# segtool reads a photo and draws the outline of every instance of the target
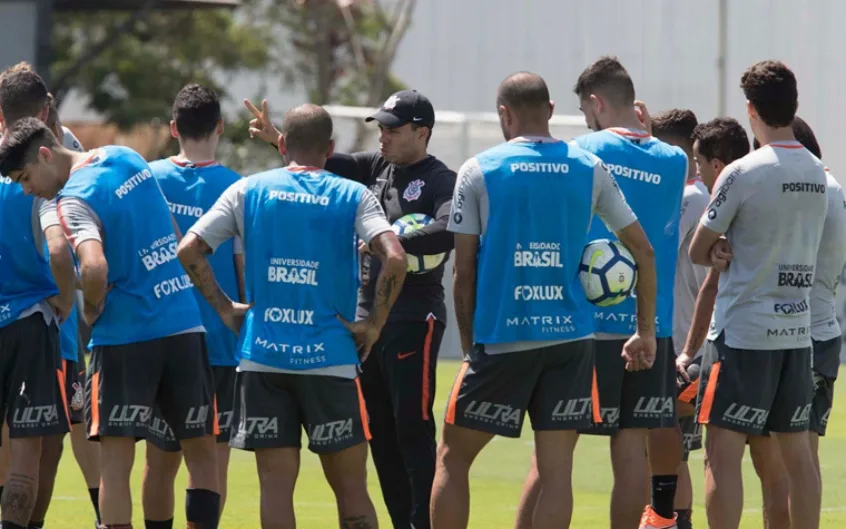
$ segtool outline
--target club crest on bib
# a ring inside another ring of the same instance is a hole
[[[422,193],[422,189],[425,184],[422,180],[418,179],[409,183],[403,193],[403,199],[407,201],[414,201],[419,199]]]
[[[78,382],[74,382],[72,385],[73,393],[71,400],[71,408],[75,411],[79,411],[83,409],[84,401],[84,394],[82,385]]]
[[[387,110],[391,110],[395,108],[396,104],[399,100],[399,98],[395,95],[391,95],[384,103],[382,107],[383,109]]]

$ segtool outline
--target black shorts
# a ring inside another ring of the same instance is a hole
[[[675,401],[677,389],[674,352],[671,338],[657,338],[656,360],[650,370],[628,372],[625,368],[625,362],[620,355],[627,340],[596,340],[596,374],[598,383],[602,422],[582,431],[587,434],[613,435],[620,429],[647,429],[675,427],[677,418]]]
[[[65,382],[62,376],[59,346],[59,329],[55,323],[47,325],[42,314],[39,312],[0,328],[0,404],[5,420],[9,427],[10,438],[42,437],[67,433],[70,428],[65,391]]]
[[[215,406],[219,428],[217,443],[228,443],[230,439],[233,411],[236,370],[236,366],[212,366],[212,371],[215,390]],[[182,449],[172,429],[164,418],[160,407],[156,407],[151,418],[147,440],[158,448],[167,452],[178,452]]]
[[[84,423],[85,393],[85,364],[61,359],[65,388],[65,394],[67,398],[71,425]]]
[[[230,447],[246,450],[277,448],[300,448],[303,427],[309,438],[309,450],[317,454],[329,454],[338,452],[370,440],[367,414],[358,379],[351,379],[333,376],[245,371],[237,373],[236,377],[233,428],[230,441]]]
[[[445,423],[517,439],[520,435],[526,410],[535,431],[554,430],[572,430],[586,427],[598,419],[596,379],[593,367],[594,340],[586,339],[531,350],[498,354],[486,354],[483,345],[476,344],[468,360],[463,363],[452,388],[445,417]]]
[[[813,383],[811,364],[811,348],[772,350],[749,350],[732,348],[726,345],[722,333],[716,340],[707,342],[704,355],[697,410],[698,421],[702,424],[709,424],[749,435],[761,435],[766,431],[786,433],[808,431],[810,421]]]
[[[90,373],[87,380],[86,403],[86,419],[89,439],[96,440],[101,436],[148,438],[154,409],[161,408],[162,416],[173,429],[176,439],[190,439],[218,433],[217,419],[214,410],[214,390],[211,369],[209,365],[204,333],[185,333],[133,344],[93,347]]]

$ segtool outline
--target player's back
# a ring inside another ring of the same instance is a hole
[[[3,228],[0,233],[0,328],[12,322],[25,310],[36,303],[58,293],[46,257],[39,249],[39,241],[36,241],[35,232],[40,229],[35,199],[25,194],[22,187],[7,177],[0,175],[0,224]]]
[[[841,328],[837,318],[835,302],[836,292],[846,260],[846,197],[843,189],[831,173],[826,170],[827,182],[826,192],[828,205],[824,226],[818,250],[813,284],[810,295],[811,325],[812,338],[819,342],[841,337]]]
[[[185,234],[202,215],[209,210],[226,189],[241,178],[239,174],[216,162],[196,164],[179,160],[174,157],[151,162],[150,168],[164,195],[170,210],[181,232]],[[195,295],[207,333],[206,340],[212,365],[238,365],[235,357],[236,335],[225,326],[217,313],[198,290],[194,289]],[[234,240],[230,239],[220,245],[208,259],[218,283],[223,291],[233,300],[238,300],[238,285],[234,261]]]
[[[177,240],[167,203],[147,164],[141,156],[129,148],[111,146],[95,150],[88,161],[73,172],[59,196],[60,216],[66,199],[81,199],[96,215],[102,225],[104,254],[109,265],[108,281],[112,288],[107,295],[104,311],[92,329],[92,345],[118,345],[155,339],[202,326],[199,311],[191,291],[192,283],[176,257]]]
[[[731,219],[725,234],[732,249],[733,257],[728,270],[721,274],[711,334],[725,328],[728,332],[726,342],[728,346],[752,349],[785,349],[810,346],[809,295],[815,273],[817,253],[827,211],[827,179],[823,164],[797,142],[784,142],[764,146],[727,166],[718,180],[706,215],[709,223],[720,224],[722,214]]]
[[[335,365],[349,365],[357,363],[351,335],[337,319],[336,314],[350,321],[354,319],[359,282],[356,224],[364,186],[320,169],[299,170],[277,169],[249,177],[245,182],[244,203],[244,238],[247,299],[254,307],[247,315],[241,335],[241,351],[246,359],[284,369],[310,369]]]
[[[617,128],[611,128],[582,136],[573,140],[581,147],[599,157],[616,180],[629,205],[641,224],[654,250],[657,279],[656,337],[670,337],[672,333],[673,309],[673,293],[679,237],[679,223],[683,192],[686,181],[688,161],[683,149],[663,142],[643,131]],[[624,335],[632,334],[635,329],[635,299],[631,298],[615,306],[606,308],[596,307],[596,331]],[[597,220],[591,224],[590,239],[616,238],[603,223]]]
[[[472,185],[479,203],[481,222],[481,238],[478,265],[478,278],[498,278],[497,282],[481,282],[477,291],[475,341],[484,344],[573,340],[590,335],[592,316],[578,277],[578,267],[593,213],[594,172],[598,164],[596,158],[574,145],[551,139],[540,141],[519,139],[490,149],[476,156],[479,169],[478,179],[466,180],[464,185]],[[460,212],[463,193],[460,187],[455,198]],[[453,223],[460,228],[461,220],[454,218]]]

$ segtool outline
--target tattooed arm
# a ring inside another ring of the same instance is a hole
[[[385,324],[391,309],[399,294],[405,279],[408,264],[406,255],[396,235],[391,231],[386,231],[375,237],[371,242],[371,251],[380,259],[382,266],[376,282],[374,301],[370,316],[373,323],[381,329]]]
[[[233,302],[220,287],[216,280],[212,269],[206,256],[213,253],[211,247],[195,233],[189,232],[182,240],[178,247],[177,254],[180,261],[197,289],[228,325],[227,317],[232,308]]]
[[[455,233],[455,256],[453,282],[454,305],[462,349],[465,355],[469,354],[473,346],[474,340],[473,334],[477,276],[477,257],[479,242],[479,236]]]

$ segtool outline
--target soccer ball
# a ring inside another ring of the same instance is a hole
[[[591,242],[584,248],[579,269],[580,279],[588,300],[595,305],[604,307],[618,304],[630,296],[636,284],[637,278],[637,270],[634,258],[626,247],[618,241],[611,241],[607,239],[599,239]]]
[[[413,213],[404,216],[396,220],[392,225],[392,229],[398,236],[415,231],[435,222],[435,220],[428,215],[417,213]],[[438,267],[444,260],[446,253],[432,255],[417,255],[407,254],[408,264],[408,272],[414,274],[422,274],[427,273]]]

